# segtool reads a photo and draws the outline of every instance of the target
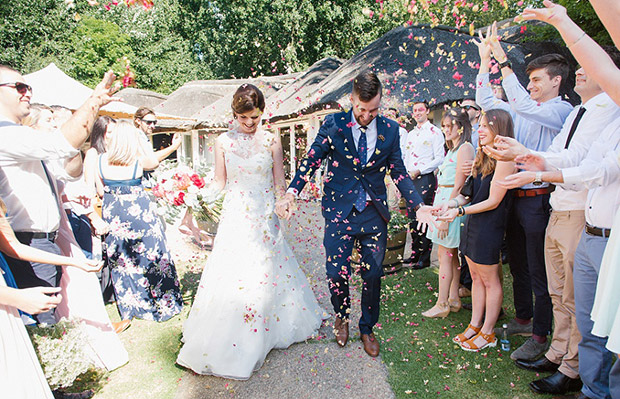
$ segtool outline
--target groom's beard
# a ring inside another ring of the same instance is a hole
[[[354,115],[356,121],[359,126],[367,126],[377,117],[371,117],[367,120],[362,121],[359,117]]]

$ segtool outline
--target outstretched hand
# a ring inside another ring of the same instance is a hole
[[[483,151],[491,158],[501,161],[513,161],[518,156],[528,154],[528,149],[513,138],[498,135],[495,138],[493,146],[482,146]]]
[[[116,77],[112,70],[109,70],[104,76],[100,83],[96,86],[91,95],[91,97],[96,101],[98,106],[100,107],[114,101],[121,101],[121,99],[117,97],[113,97],[113,95],[116,91],[120,89],[120,85],[116,85],[114,84]]]
[[[481,62],[485,62],[487,63],[490,61],[492,53],[492,48],[490,45],[488,38],[490,35],[490,26],[487,30],[487,38],[483,34],[481,29],[478,33],[479,41],[473,40],[471,41],[477,46]]]
[[[455,219],[458,215],[458,209],[456,208],[451,208],[447,210],[442,214],[438,216],[437,220],[442,222],[446,222],[450,223],[455,220]]]
[[[99,260],[73,258],[75,259],[74,263],[70,265],[78,268],[84,271],[89,272],[97,272],[101,270],[104,264],[103,260],[97,261]]]
[[[56,307],[61,302],[62,298],[59,287],[34,287],[32,288],[18,289],[14,305],[19,309],[30,314],[39,314],[50,310]]]
[[[542,156],[535,154],[526,154],[515,157],[515,161],[519,169],[529,171],[543,171],[548,170],[546,160]]]
[[[526,20],[537,20],[548,23],[555,27],[556,27],[563,21],[569,19],[565,8],[548,0],[544,0],[543,4],[546,8],[525,8],[521,14],[515,18],[515,22],[520,22]]]
[[[520,172],[508,176],[505,178],[494,183],[499,186],[506,189],[511,189],[521,187],[527,184],[532,183],[535,179],[535,172]]]
[[[417,226],[417,230],[421,232],[426,232],[427,228],[432,232],[437,227],[436,220],[432,213],[433,207],[425,205],[419,208],[416,212]]]

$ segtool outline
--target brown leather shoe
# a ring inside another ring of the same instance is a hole
[[[380,347],[379,343],[376,339],[373,332],[370,334],[361,334],[361,340],[364,346],[364,349],[369,356],[374,357],[379,356]]]
[[[112,326],[114,330],[117,334],[122,332],[127,329],[130,325],[131,324],[131,320],[129,319],[125,320],[121,320],[120,322],[112,323]]]
[[[336,337],[336,340],[339,346],[344,347],[347,343],[349,335],[349,321],[341,319],[340,317],[336,317],[334,327],[334,333]]]

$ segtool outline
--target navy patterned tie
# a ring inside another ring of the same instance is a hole
[[[359,126],[361,134],[358,143],[358,151],[360,163],[361,168],[366,164],[367,154],[367,139],[366,134],[367,126]],[[359,190],[358,196],[354,204],[355,208],[361,212],[365,209],[366,205],[366,193],[364,189],[362,184],[360,183],[358,190]]]

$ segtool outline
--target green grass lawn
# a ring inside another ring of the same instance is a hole
[[[465,352],[452,342],[453,337],[464,330],[470,321],[471,312],[464,309],[457,313],[451,313],[446,319],[426,319],[420,314],[436,303],[437,269],[429,268],[421,270],[405,270],[385,278],[383,284],[383,299],[379,329],[375,329],[382,342],[382,357],[389,370],[389,381],[398,399],[415,397],[428,398],[440,396],[446,398],[549,398],[550,396],[536,394],[530,391],[528,385],[530,381],[542,377],[535,373],[517,368],[509,357],[509,352],[502,352],[499,346],[476,353]],[[506,265],[504,269],[504,309],[507,315],[497,323],[507,322],[513,315],[511,278]],[[522,337],[510,337],[512,351],[526,340]]]

